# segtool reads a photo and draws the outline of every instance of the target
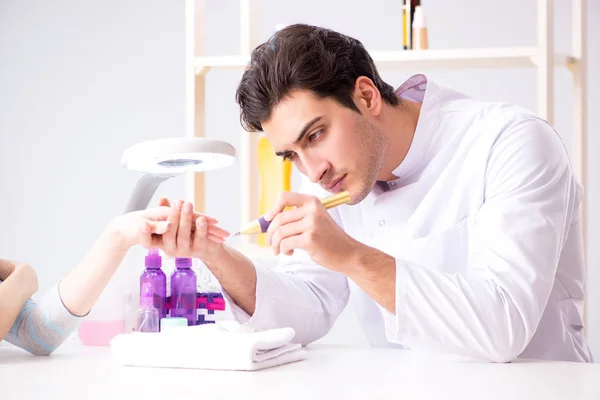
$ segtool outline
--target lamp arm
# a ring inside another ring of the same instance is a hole
[[[125,213],[141,210],[146,208],[160,184],[165,181],[174,176],[175,175],[157,175],[145,174],[137,182],[130,196],[127,204],[125,208]]]

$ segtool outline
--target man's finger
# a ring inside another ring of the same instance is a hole
[[[311,202],[320,201],[315,196],[286,191],[283,191],[278,197],[274,205],[263,217],[268,221],[272,221],[275,216],[283,211],[287,207],[299,207]]]
[[[197,218],[202,217],[206,219],[209,225],[213,225],[218,223],[219,222],[216,218],[203,214],[194,212],[193,218],[194,224],[197,219]]]
[[[230,236],[230,232],[227,231],[217,226],[213,225],[209,225],[208,228],[208,234],[224,238]]]
[[[293,208],[295,209],[286,210],[276,215],[272,220],[267,231],[266,239],[266,243],[270,244],[273,233],[280,227],[286,224],[292,223],[298,221],[302,219],[305,213],[304,209],[298,208]]]
[[[173,207],[169,208],[170,212],[167,220],[169,223],[169,230],[162,235],[163,245],[165,252],[169,254],[175,254],[177,249],[177,234],[179,227],[181,211],[181,207],[182,201],[178,200]]]
[[[203,217],[199,217],[195,222],[196,227],[193,242],[193,248],[197,250],[202,251],[202,249],[206,248],[206,242],[209,238],[208,230],[208,226],[206,221]]]
[[[209,239],[215,242],[220,243],[224,243],[225,240],[226,239],[220,236],[217,236],[209,233],[207,237]]]
[[[288,239],[293,238],[291,237],[302,235],[307,228],[308,228],[304,222],[305,220],[290,223],[280,226],[273,232],[270,244],[275,254],[284,253],[282,247],[282,243]]]
[[[193,206],[190,202],[185,202],[182,207],[182,211],[180,214],[180,219],[178,231],[177,236],[177,248],[180,250],[187,251],[190,247],[190,241],[193,221],[192,220]]]
[[[148,219],[161,220],[166,220],[171,212],[173,207],[166,205],[161,205],[161,206],[140,211],[142,216]],[[194,220],[201,216],[202,216],[208,220],[209,224],[216,224],[219,222],[216,218],[206,215],[198,213],[194,213]]]
[[[306,237],[304,233],[299,235],[290,236],[281,241],[277,254],[281,253],[287,256],[292,256],[295,249],[304,249],[306,241]]]

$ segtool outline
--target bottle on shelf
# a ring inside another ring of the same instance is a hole
[[[416,6],[414,13],[414,18],[413,22],[412,27],[413,49],[418,50],[423,50],[428,49],[428,37],[426,20],[422,6]]]

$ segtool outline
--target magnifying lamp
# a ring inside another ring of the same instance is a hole
[[[125,150],[122,156],[121,163],[126,169],[145,173],[137,182],[125,208],[125,213],[145,209],[148,205],[156,190],[161,183],[179,174],[187,172],[200,172],[227,167],[235,163],[237,154],[234,147],[228,143],[222,141],[204,138],[195,138],[182,137],[151,140],[136,144]]]

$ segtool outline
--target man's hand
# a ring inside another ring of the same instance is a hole
[[[160,206],[171,207],[171,212],[168,218],[169,230],[162,237],[161,249],[169,256],[190,257],[201,259],[217,280],[222,288],[233,300],[237,305],[250,315],[254,314],[256,303],[256,285],[257,277],[255,267],[251,260],[238,251],[224,245],[225,237],[230,236],[228,232],[216,226],[217,221],[204,215],[193,214],[193,205],[189,202],[177,201],[171,206],[168,200],[164,198],[160,200]]]
[[[26,297],[30,297],[32,295],[38,290],[39,286],[36,272],[29,264],[0,259],[0,280],[5,281],[10,277],[19,283],[20,286]]]
[[[169,257],[192,257],[201,259],[206,262],[209,257],[223,251],[223,242],[230,233],[215,225],[218,221],[213,218],[202,214],[194,213],[192,203],[177,200],[171,208],[168,199],[162,198],[159,204],[160,206],[169,208],[170,212],[167,220],[169,225],[168,231],[162,235],[160,247]]]
[[[181,242],[184,240],[183,235],[179,236],[177,231],[182,229],[178,221],[173,218],[174,211],[167,203],[156,208],[141,210],[122,215],[114,219],[109,226],[109,232],[117,236],[119,245],[126,249],[134,245],[140,245],[146,248],[159,248],[164,249],[170,245],[172,237],[180,238]],[[196,220],[200,219],[211,226],[211,233],[214,229],[219,232],[223,230],[215,226],[217,221],[213,218],[192,212],[186,215],[186,222],[193,224]],[[177,253],[169,255],[185,256]],[[161,204],[166,202],[161,199]],[[191,233],[187,233],[189,238]]]
[[[307,252],[314,261],[324,267],[343,273],[350,265],[356,253],[363,245],[349,236],[338,226],[317,197],[290,192],[282,192],[274,206],[264,217],[271,222],[267,234],[266,240],[276,254],[291,255],[295,249],[301,249]],[[287,211],[285,207],[293,207]]]

